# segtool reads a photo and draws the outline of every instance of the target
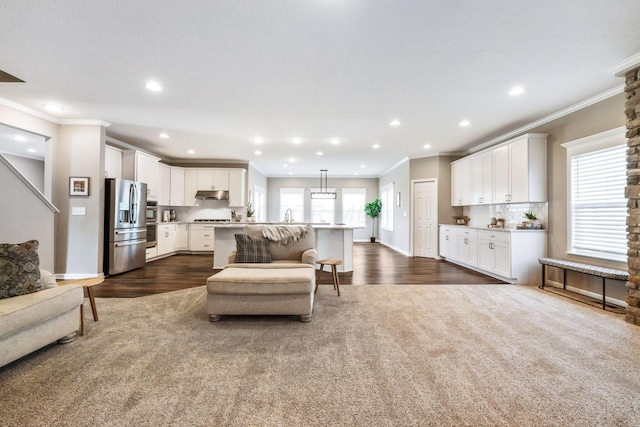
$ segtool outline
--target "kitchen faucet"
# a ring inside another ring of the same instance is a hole
[[[287,208],[286,212],[285,210],[284,222],[293,222],[293,213],[291,209],[289,208]]]

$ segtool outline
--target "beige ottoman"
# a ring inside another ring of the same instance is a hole
[[[313,266],[306,264],[274,263],[270,264],[233,264],[207,279],[207,312],[211,321],[219,321],[221,315],[299,315],[302,322],[309,322],[312,316],[315,282],[315,270]]]

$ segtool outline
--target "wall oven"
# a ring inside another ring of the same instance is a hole
[[[157,244],[157,225],[154,221],[154,223],[148,223],[146,227],[146,236],[147,240],[146,247],[149,248],[155,247]]]

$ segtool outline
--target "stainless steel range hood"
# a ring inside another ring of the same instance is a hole
[[[229,191],[208,191],[200,190],[196,192],[195,198],[203,200],[229,200]]]

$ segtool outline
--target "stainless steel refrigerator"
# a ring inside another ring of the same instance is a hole
[[[110,178],[105,180],[105,215],[104,260],[103,264],[105,276],[116,274],[145,266],[146,260],[146,207],[147,187],[145,183],[127,180]]]

